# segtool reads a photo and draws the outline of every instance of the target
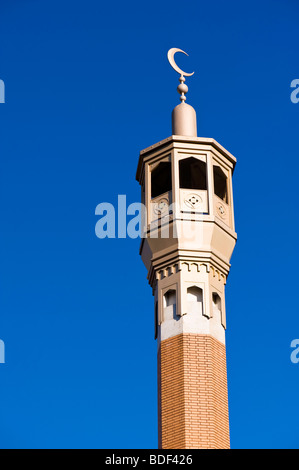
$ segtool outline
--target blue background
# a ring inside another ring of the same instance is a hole
[[[227,348],[231,446],[235,448],[299,448],[299,364],[290,363],[290,342],[299,335],[298,284],[298,136],[299,104],[292,104],[290,82],[299,77],[298,44],[298,2],[294,0],[234,1],[191,1],[111,2],[67,0],[0,0],[0,77],[6,84],[6,103],[0,106],[0,201],[1,205],[0,336],[6,344],[6,364],[0,364],[0,448],[56,447],[82,448],[157,448],[157,407],[156,344],[154,340],[154,305],[145,269],[139,256],[139,239],[98,239],[95,235],[95,207],[102,202],[117,203],[117,194],[127,194],[127,204],[140,200],[140,189],[135,177],[139,151],[171,135],[171,110],[180,101],[176,91],[178,77],[169,64],[165,55],[172,46],[188,51],[190,57],[176,56],[180,67],[197,73],[186,81],[190,89],[186,100],[197,109],[198,135],[214,138],[238,158],[234,178],[234,201],[238,240],[227,285]]]

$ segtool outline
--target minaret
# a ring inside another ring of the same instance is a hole
[[[142,187],[142,200],[146,208],[144,219],[144,232],[140,250],[141,257],[148,271],[148,278],[155,300],[155,334],[158,352],[158,413],[159,449],[230,448],[225,338],[226,320],[225,301],[225,286],[230,267],[230,260],[236,241],[233,205],[232,176],[236,160],[234,156],[212,138],[197,137],[196,113],[194,109],[185,102],[188,89],[185,83],[185,76],[192,76],[179,69],[174,60],[174,54],[183,50],[171,49],[168,53],[169,62],[180,75],[178,90],[181,96],[181,103],[172,111],[172,135],[140,152],[136,178]]]

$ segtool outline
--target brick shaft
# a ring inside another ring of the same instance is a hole
[[[159,448],[166,449],[194,449],[198,448],[211,449],[224,449],[230,447],[229,434],[228,402],[227,385],[226,358],[225,346],[213,337],[209,335],[183,333],[162,341],[158,353],[158,406]]]

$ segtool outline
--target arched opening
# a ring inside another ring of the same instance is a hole
[[[186,189],[207,190],[206,163],[198,159],[191,157],[179,161],[179,173],[180,189]]]
[[[193,286],[187,289],[187,296],[188,312],[186,313],[192,313],[196,315],[202,315],[203,313],[203,293],[202,289],[196,286]]]
[[[228,203],[227,186],[227,177],[223,171],[219,166],[214,165],[213,167],[214,183],[214,193],[221,199],[226,203]]]
[[[213,315],[214,316],[218,316],[220,319],[221,321],[221,315],[222,311],[221,304],[221,299],[219,295],[215,292],[214,293],[213,291],[212,296]]]
[[[155,334],[154,336],[156,340],[158,336],[158,303],[156,300],[155,305]]]
[[[171,162],[160,162],[156,168],[152,170],[151,175],[151,197],[152,199],[171,190],[172,189],[171,174]]]
[[[176,291],[171,289],[167,291],[164,295],[163,301],[164,315],[164,319],[175,319],[176,315]]]

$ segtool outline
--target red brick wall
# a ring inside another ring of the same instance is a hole
[[[158,411],[159,431],[159,448],[169,449],[216,448],[229,448],[229,431],[228,408],[226,362],[226,355],[225,346],[210,335],[190,334],[180,334],[161,342],[158,357],[158,399],[159,407]]]

